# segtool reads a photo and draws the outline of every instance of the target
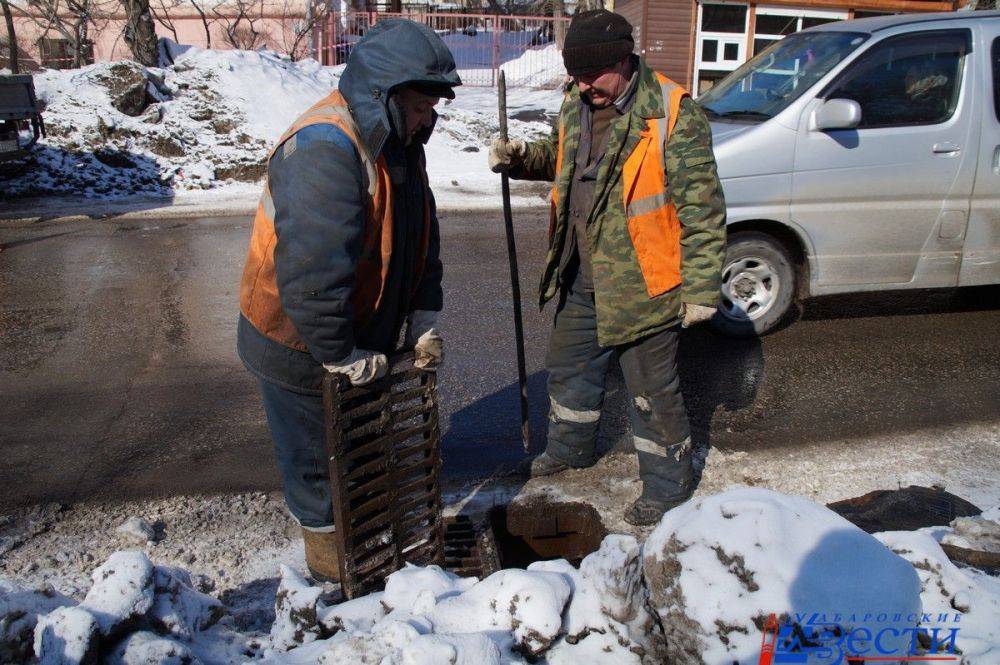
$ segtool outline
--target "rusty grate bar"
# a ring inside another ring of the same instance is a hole
[[[389,375],[366,387],[353,387],[339,375],[329,374],[324,381],[324,402],[326,421],[326,435],[343,594],[350,599],[382,588],[386,576],[408,564],[445,564],[445,540],[441,512],[440,467],[440,433],[435,374],[413,368],[411,353],[392,357]]]
[[[445,519],[444,543],[445,569],[464,577],[476,576],[482,579],[501,569],[498,550],[492,531],[487,523],[477,523],[464,514]]]

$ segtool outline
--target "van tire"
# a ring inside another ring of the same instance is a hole
[[[722,274],[723,282],[719,309],[711,321],[714,329],[728,336],[744,338],[763,335],[777,327],[790,314],[797,290],[796,272],[791,254],[780,240],[763,232],[747,231],[729,235]]]

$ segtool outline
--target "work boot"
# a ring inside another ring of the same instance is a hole
[[[674,501],[666,502],[655,501],[640,497],[625,511],[624,520],[628,523],[634,526],[649,526],[657,524],[666,512],[687,500],[685,499],[679,499]]]
[[[305,546],[305,555],[307,567],[310,574],[316,581],[324,583],[336,583],[340,581],[339,556],[336,541],[336,534],[332,532],[319,532],[303,529],[302,533]]]
[[[518,475],[534,478],[552,475],[573,468],[544,452],[534,458],[523,460],[518,466]]]

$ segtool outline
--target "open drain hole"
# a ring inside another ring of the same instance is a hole
[[[562,558],[577,566],[585,556],[597,550],[608,532],[595,508],[589,504],[578,502],[553,501],[543,496],[515,501],[507,505],[494,507],[489,513],[487,520],[496,546],[499,562],[503,568],[525,568],[532,562]]]

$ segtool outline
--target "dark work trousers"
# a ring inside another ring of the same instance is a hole
[[[274,447],[277,464],[282,478],[286,503],[293,517],[306,529],[316,531],[332,531],[334,522],[328,461],[326,457],[323,400],[322,395],[311,395],[294,392],[262,379],[259,382],[266,416]]]
[[[587,467],[596,461],[596,441],[605,392],[606,373],[613,358],[618,357],[630,397],[629,413],[643,486],[643,498],[660,504],[686,499],[694,492],[690,431],[679,382],[677,367],[678,326],[654,333],[633,343],[614,347],[603,347],[598,344],[596,311],[593,294],[579,287],[579,280],[575,279],[572,286],[563,289],[546,359],[550,405],[547,454],[573,467]]]

